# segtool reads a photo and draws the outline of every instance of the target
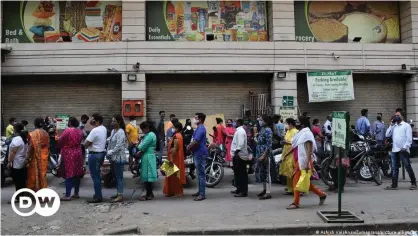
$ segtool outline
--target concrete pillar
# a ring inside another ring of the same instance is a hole
[[[413,120],[414,122],[418,121],[418,76],[415,76],[407,80],[406,85],[406,116],[408,120]]]
[[[146,14],[145,1],[122,1],[122,40],[137,41],[145,41],[146,33]]]
[[[136,74],[137,78],[137,81],[132,81],[132,82],[127,80],[128,75],[123,73],[122,78],[122,100],[144,100],[144,117],[138,117],[137,120],[138,129],[141,122],[146,120],[146,83],[145,74],[143,73],[138,73],[140,74]]]
[[[418,43],[418,2],[416,1],[401,1],[399,2],[400,6],[400,11],[401,39],[402,43]]]
[[[295,28],[294,13],[294,1],[267,1],[267,11],[269,27],[269,41],[295,41],[295,31],[294,26]]]
[[[296,107],[298,106],[297,101],[297,73],[289,72],[286,73],[286,78],[281,79],[277,78],[276,73],[274,75],[271,82],[271,94],[272,104],[275,108],[275,114],[280,114],[280,109],[282,105],[282,102],[283,96],[293,96],[294,98],[294,106]]]

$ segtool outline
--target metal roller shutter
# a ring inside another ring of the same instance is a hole
[[[162,110],[166,111],[167,116],[173,112],[179,119],[192,117],[197,112],[202,112],[208,115],[223,113],[226,119],[239,117],[242,116],[242,104],[249,108],[249,90],[255,94],[269,94],[270,88],[270,79],[273,76],[269,74],[199,74],[167,75],[153,75],[147,75],[147,117],[154,120],[158,118],[158,112]]]
[[[354,74],[353,78],[355,99],[354,101],[338,102],[312,103],[308,103],[309,99],[308,94],[306,78],[306,74],[298,74],[297,88],[298,90],[298,103],[301,112],[310,112],[312,119],[318,118],[323,123],[327,115],[334,111],[348,111],[351,115],[351,124],[354,124],[357,119],[361,115],[360,111],[363,109],[369,109],[369,118],[372,123],[376,120],[377,113],[383,113],[383,120],[388,123],[396,108],[400,107],[405,109],[405,81],[403,75],[383,74]]]
[[[6,121],[11,117],[16,117],[19,121],[25,119],[29,121],[29,127],[32,128],[34,118],[39,117],[54,116],[57,114],[66,114],[80,118],[82,114],[87,114],[90,116],[97,111],[105,117],[104,125],[109,125],[113,115],[121,113],[121,75],[56,75],[34,76],[30,76],[18,76],[2,77],[2,90],[3,116]]]

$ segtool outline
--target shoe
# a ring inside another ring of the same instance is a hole
[[[71,198],[78,199],[81,197],[77,194],[73,194],[71,197]]]
[[[200,196],[200,193],[198,192],[196,193],[191,196],[196,197]]]
[[[195,201],[201,201],[205,200],[205,197],[203,197],[200,195],[193,200]]]
[[[100,203],[104,200],[100,199],[97,199],[95,198],[93,199],[85,201],[90,204],[93,203]]]
[[[238,190],[233,190],[235,191],[231,191],[231,194],[239,194]]]
[[[265,195],[266,194],[266,190],[264,190],[260,193],[256,195],[259,197],[261,197]]]
[[[417,189],[417,185],[416,184],[414,185],[410,185],[412,186],[408,189],[412,190],[416,190]]]
[[[110,202],[114,203],[117,203],[122,201],[123,200],[123,196],[120,194],[118,194],[116,198],[115,198]]]
[[[266,194],[260,197],[259,200],[267,200],[272,198],[272,195],[270,193],[266,193]]]
[[[119,196],[117,194],[113,196],[112,195],[111,199],[115,199]]]
[[[388,186],[384,189],[387,190],[398,190],[398,188],[399,187],[395,186],[391,185],[393,186]]]
[[[63,198],[62,196],[60,200],[63,201],[71,201],[71,197],[63,196]]]
[[[239,193],[237,194],[235,194],[234,197],[247,197],[248,195],[249,194]]]
[[[327,195],[323,195],[325,196],[320,197],[319,205],[323,205],[327,197]]]

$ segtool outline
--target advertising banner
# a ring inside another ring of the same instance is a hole
[[[339,101],[343,101],[354,100],[354,93],[352,71],[321,71],[317,72],[307,72],[307,81],[309,97],[309,102],[320,102]]]
[[[148,1],[146,5],[147,21],[147,40],[152,41],[268,41],[268,30],[267,21],[266,2],[262,1],[192,1],[188,2],[184,1]]]
[[[394,1],[294,1],[295,13],[295,29],[296,41],[305,42],[338,42],[349,43],[360,40],[359,43],[400,43],[400,24],[399,3]]]
[[[102,42],[121,41],[122,29],[122,9],[121,2],[97,1],[5,1],[3,4],[3,27],[2,29],[3,43],[45,43],[68,42]]]

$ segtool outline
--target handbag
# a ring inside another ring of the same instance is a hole
[[[344,168],[349,168],[350,166],[350,161],[348,157],[342,157],[342,161],[341,161],[343,169]],[[340,166],[339,165],[339,159],[337,155],[336,157],[336,167]]]
[[[306,193],[310,192],[309,191],[310,183],[310,179],[312,175],[312,171],[310,170],[301,170],[301,175],[296,185],[295,190],[299,192]]]

